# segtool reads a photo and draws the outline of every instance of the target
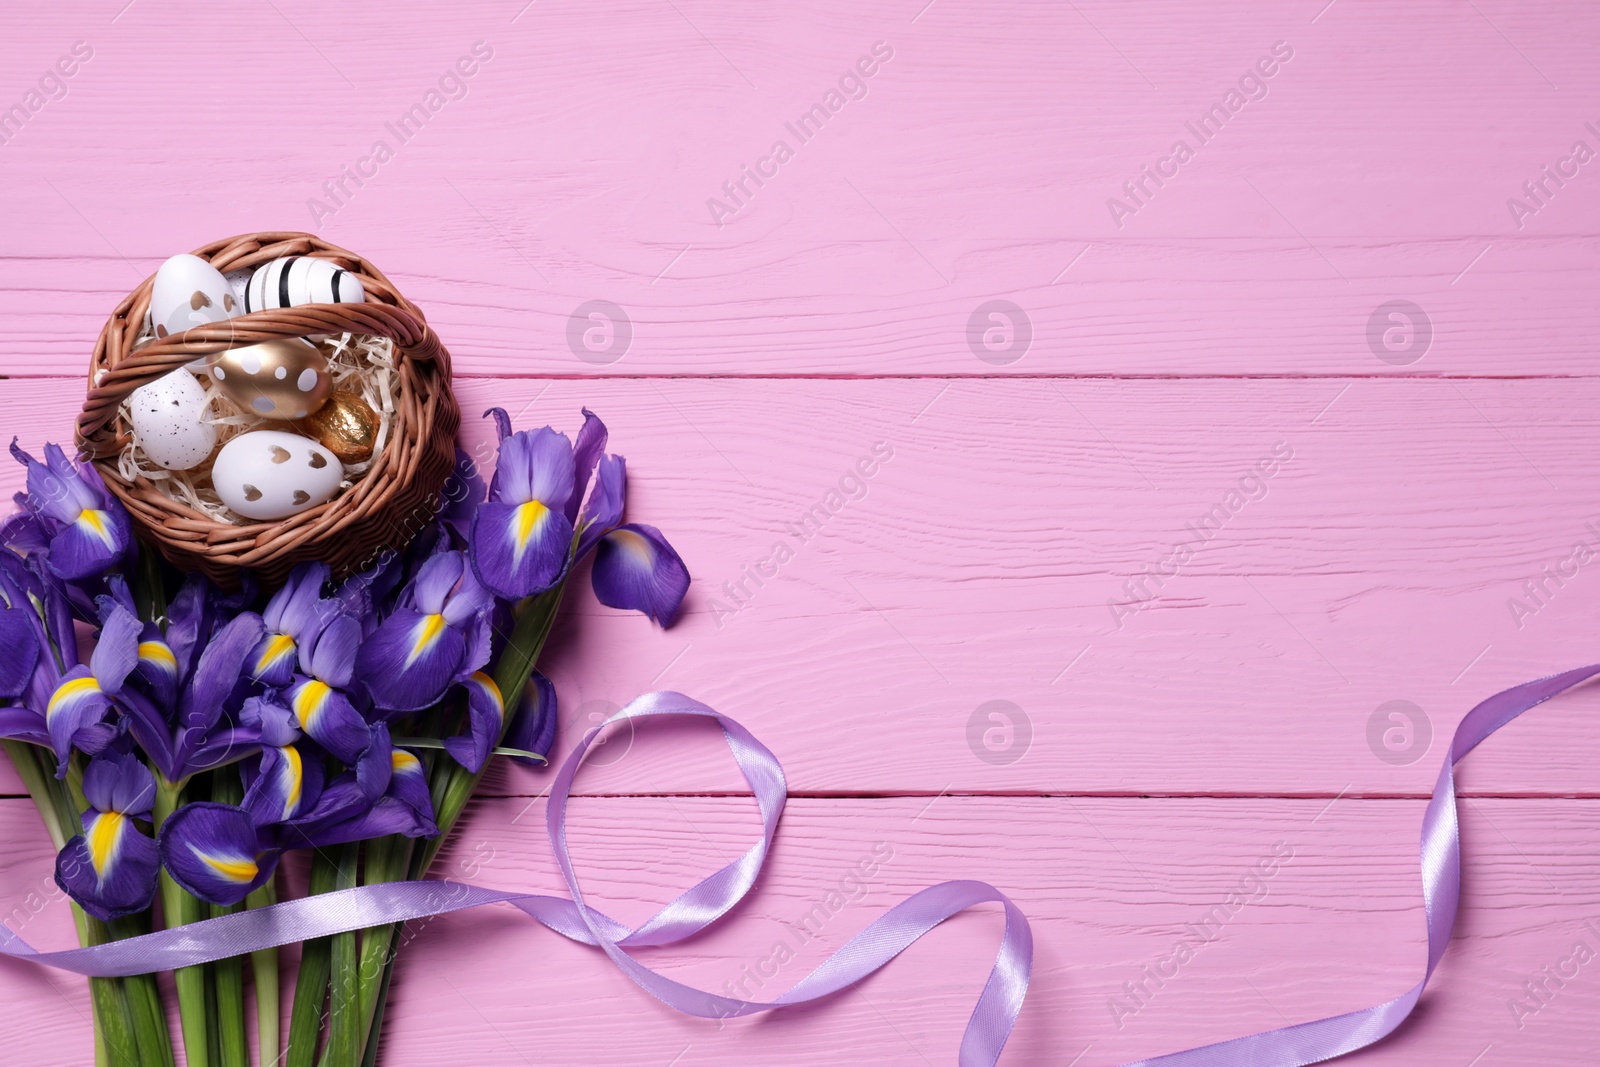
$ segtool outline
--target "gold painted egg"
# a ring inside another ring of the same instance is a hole
[[[211,357],[207,370],[219,389],[240,411],[271,419],[291,420],[303,418],[322,407],[333,390],[327,360],[315,346],[300,338],[280,338],[230,350]]]
[[[360,463],[370,458],[375,448],[379,422],[378,414],[359,396],[348,390],[336,388],[322,407],[296,424],[297,429],[318,441],[344,463]]]

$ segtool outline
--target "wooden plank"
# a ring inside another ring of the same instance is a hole
[[[603,27],[563,9],[445,11],[421,5],[359,32],[370,51],[313,45],[347,39],[340,11],[306,1],[212,15],[204,55],[189,46],[189,14],[142,4],[105,26],[66,9],[24,13],[0,49],[19,95],[79,39],[95,53],[3,148],[9,178],[0,266],[1,353],[10,374],[76,371],[115,300],[167,256],[227,234],[262,228],[314,229],[377,260],[431,316],[465,374],[971,374],[995,371],[968,346],[968,322],[987,300],[1008,299],[1028,314],[1034,340],[1005,374],[1590,374],[1600,207],[1590,167],[1572,162],[1575,141],[1600,151],[1590,43],[1599,31],[1595,11],[1429,2],[1408,7],[1409,33],[1375,5],[1307,3],[1268,15],[1245,3],[1151,6],[1015,4],[1004,17],[947,0],[912,15],[828,0],[796,13],[634,2],[609,10]],[[1433,325],[1431,350],[1402,372],[1377,359],[1367,339],[1374,310],[1396,298],[1420,304]],[[614,363],[581,360],[567,344],[573,312],[594,299],[626,309],[634,339]],[[875,72],[804,142],[788,129],[864,58]],[[476,72],[447,84],[425,124],[402,137],[395,124],[461,61]],[[1233,91],[1239,110],[1204,140],[1188,128]],[[273,89],[274,107],[240,109],[240,70]],[[794,154],[759,188],[745,177],[782,139]],[[1158,188],[1140,168],[1161,167],[1181,139],[1195,156]],[[1239,87],[1261,61],[1275,73]]]
[[[1034,985],[1004,1063],[1109,1064],[1372,1004],[1409,988],[1423,969],[1423,922],[1416,843],[1421,801],[946,797],[792,801],[761,889],[722,926],[684,947],[647,952],[647,964],[708,988],[739,981],[767,996],[793,982],[894,902],[939,879],[989,879],[1014,896],[1033,922],[1037,948]],[[929,935],[886,972],[818,1008],[720,1026],[675,1015],[643,994],[598,953],[556,939],[509,909],[496,908],[416,925],[404,949],[386,1055],[392,1063],[482,1062],[688,1063],[949,1062],[993,956],[1001,925],[993,910],[961,917]],[[1600,1006],[1592,959],[1533,1012],[1524,985],[1570,957],[1577,943],[1600,952],[1600,862],[1593,848],[1600,812],[1592,801],[1484,799],[1465,803],[1466,886],[1459,932],[1416,1020],[1365,1062],[1460,1067],[1491,1045],[1493,1062],[1579,1067],[1592,1062],[1593,1023]],[[579,798],[572,807],[572,841],[585,892],[595,904],[632,923],[743,849],[754,829],[753,810],[742,798]],[[446,859],[446,871],[481,885],[561,892],[543,831],[543,802],[500,801],[475,806]],[[82,982],[15,963],[0,964],[3,997],[18,1063],[78,1065],[87,1054]],[[49,855],[25,802],[0,802],[0,827],[14,845],[0,860],[0,899],[14,904],[47,878]],[[1251,897],[1158,989],[1144,975],[1235,891]],[[56,902],[22,926],[24,937],[52,946],[71,939],[64,908]],[[1144,981],[1153,994],[1129,1012],[1125,983]]]
[[[1543,578],[1543,567],[1571,570],[1575,544],[1597,545],[1599,478],[1585,457],[1598,434],[1594,381],[1118,381],[1069,384],[990,381],[466,381],[459,388],[470,447],[490,456],[490,426],[476,414],[499,402],[524,426],[551,420],[571,432],[585,403],[609,420],[613,448],[629,457],[632,517],[666,530],[696,576],[685,619],[668,632],[600,607],[582,587],[545,659],[569,715],[566,732],[654,687],[683,690],[744,721],[779,753],[798,792],[1342,793],[1427,795],[1449,730],[1476,701],[1502,687],[1593,659],[1589,621],[1600,599],[1587,565],[1565,579]],[[1600,792],[1594,696],[1580,693],[1529,716],[1471,759],[1462,783],[1479,792]],[[583,775],[582,788],[602,792],[702,791],[739,785],[719,746],[657,737]],[[69,426],[76,382],[0,381],[0,403],[29,448]],[[1376,756],[1367,731],[1380,705],[1411,700],[1431,722],[1433,736],[1392,763]],[[992,700],[1012,701],[1032,723],[1028,746],[978,709]],[[537,793],[546,779],[519,771],[496,789]],[[21,468],[3,465],[0,491],[20,488]],[[1127,592],[1146,566],[1173,574]],[[1173,544],[1194,544],[1189,562],[1174,564]],[[1542,581],[1541,607],[1523,587]],[[863,457],[874,474],[851,479]],[[1197,529],[1221,525],[1203,545]]]

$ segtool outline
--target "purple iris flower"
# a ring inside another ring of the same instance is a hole
[[[490,612],[494,606],[493,596],[478,581],[462,552],[442,551],[427,560],[401,595],[395,609],[362,644],[356,655],[356,670],[379,708],[395,712],[415,711],[436,704],[450,686],[464,681],[487,662],[491,654]]]
[[[142,622],[137,640],[135,665],[129,679],[130,684],[137,686],[160,708],[172,708],[175,704],[181,679],[180,666],[176,654],[158,625],[153,622]],[[113,617],[124,614],[137,617],[137,610],[125,580],[119,575],[112,575],[107,584],[110,592],[96,600],[101,626],[113,625]],[[181,613],[184,606],[180,603],[177,610]]]
[[[159,868],[157,843],[141,829],[136,821],[149,819],[155,796],[155,781],[150,771],[133,754],[108,752],[89,761],[83,775],[82,790],[90,808],[82,814],[83,833],[70,839],[57,857],[55,880],[87,913],[107,921],[146,910],[153,900]]]
[[[68,581],[94,577],[124,562],[134,546],[130,521],[121,504],[112,496],[92,464],[70,461],[58,445],[46,444],[43,464],[21,449],[13,438],[11,454],[27,468],[27,491],[16,496],[20,511],[0,525],[0,542],[26,550],[46,550],[49,571]]]
[[[323,784],[318,757],[295,746],[266,749],[241,806],[204,802],[185,804],[164,823],[159,842],[161,859],[174,879],[194,896],[222,906],[237,903],[271,877],[284,851],[295,848],[323,847],[392,834],[423,838],[438,833],[422,763],[411,752],[391,747],[386,727],[379,725],[357,765]]]
[[[308,561],[295,567],[285,585],[272,595],[261,615],[265,632],[261,641],[253,651],[247,671],[249,677],[269,687],[282,688],[290,684],[298,662],[302,671],[309,672],[310,643],[320,634],[331,618],[341,612],[342,606],[338,600],[320,595],[330,576],[328,564]]]
[[[119,606],[107,616],[88,665],[76,662],[76,637],[61,593],[7,550],[0,550],[0,596],[7,606],[0,613],[0,630],[16,643],[6,646],[3,693],[22,702],[0,710],[0,735],[50,747],[57,756],[57,777],[64,777],[69,756],[74,748],[91,755],[101,753],[120,733],[112,714],[124,695],[124,683],[137,664],[141,625],[135,615]],[[43,616],[33,608],[35,597],[45,610]]]
[[[637,523],[621,524],[625,501],[626,465],[624,457],[607,455],[600,459],[594,485],[579,521],[577,552],[578,559],[592,550],[596,553],[590,582],[599,601],[609,607],[640,611],[663,627],[674,622],[691,581],[682,559],[656,527]]]
[[[371,742],[372,731],[351,697],[356,654],[364,639],[360,620],[346,613],[331,618],[302,651],[300,659],[301,672],[295,673],[286,689],[273,691],[268,699],[277,701],[290,712],[297,727],[344,764],[354,764]]]
[[[519,705],[502,743],[504,747],[548,756],[555,743],[558,723],[558,708],[556,692],[551,682],[541,673],[533,671],[523,690]],[[510,756],[515,762],[535,768],[544,767],[548,763],[523,756]]]
[[[473,565],[482,584],[504,599],[515,600],[553,588],[567,572],[574,526],[568,510],[575,494],[575,460],[570,440],[550,427],[513,433],[504,410],[492,409],[500,436],[496,468],[485,503],[478,507],[473,517],[469,537]]]
[[[121,694],[127,728],[154,765],[168,781],[177,783],[200,771],[230,763],[252,752],[260,743],[258,728],[238,721],[238,712],[247,686],[241,679],[247,658],[260,641],[263,627],[258,616],[246,613],[234,617],[200,640],[199,651],[187,645],[172,650],[181,680],[176,706],[162,707],[131,688]],[[174,627],[169,624],[168,638],[172,640]]]
[[[626,490],[626,463],[622,457],[603,453],[609,437],[603,422],[588,409],[575,446],[569,448],[565,437],[549,428],[513,433],[506,413],[498,407],[487,412],[495,418],[501,440],[498,466],[485,503],[474,520],[470,545],[473,565],[484,585],[502,598],[513,600],[550,588],[563,577],[569,564],[595,552],[592,582],[597,598],[607,606],[642,612],[662,626],[670,625],[678,614],[690,580],[686,565],[658,529],[644,524],[622,524]]]

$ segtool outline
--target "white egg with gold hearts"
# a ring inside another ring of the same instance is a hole
[[[197,326],[231,319],[243,311],[227,279],[205,260],[190,254],[180,254],[167,259],[158,270],[153,281],[150,299],[151,329],[159,339]]]
[[[246,519],[269,520],[285,518],[327,501],[336,493],[343,478],[343,468],[335,456],[316,442],[286,431],[260,430],[243,433],[227,442],[218,453],[212,468],[212,484],[224,505]]]
[[[279,338],[218,353],[208,361],[207,371],[219,390],[243,413],[269,419],[290,420],[303,418],[319,409],[326,401],[332,390],[328,361],[317,347],[300,338]]]

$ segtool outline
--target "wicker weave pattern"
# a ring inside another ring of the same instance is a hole
[[[338,576],[363,568],[384,548],[399,548],[437,513],[440,491],[453,466],[459,412],[450,387],[450,357],[419,311],[374,266],[353,253],[301,232],[270,232],[245,235],[207,245],[193,252],[223,272],[253,267],[285,255],[311,255],[328,259],[358,276],[366,292],[367,303],[316,305],[258,311],[156,340],[135,353],[130,352],[148,308],[153,275],[120,303],[101,332],[89,369],[90,388],[76,426],[79,448],[95,461],[109,487],[126,506],[140,537],[182,570],[197,570],[228,588],[238,587],[241,567],[251,569],[267,585],[279,584],[298,561],[326,560]],[[242,525],[223,524],[166,495],[142,477],[130,484],[121,477],[114,461],[131,438],[117,411],[126,395],[201,356],[279,337],[344,332],[386,336],[394,341],[399,390],[388,441],[364,478],[334,499],[283,520]]]

